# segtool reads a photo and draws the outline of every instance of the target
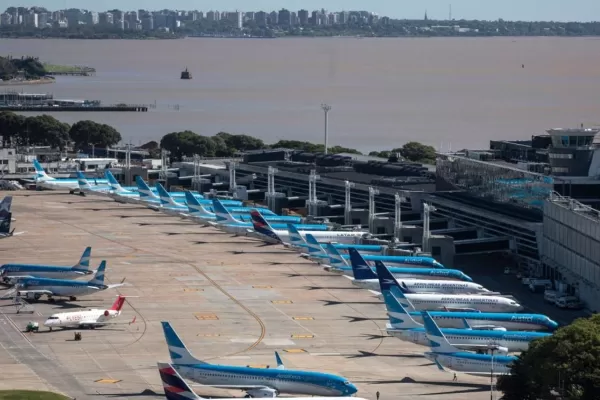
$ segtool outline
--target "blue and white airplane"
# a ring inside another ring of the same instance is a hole
[[[430,352],[425,352],[425,357],[431,361],[435,362],[438,367],[442,370],[446,368],[459,372],[475,375],[503,375],[510,374],[510,366],[518,358],[513,356],[488,354],[476,354],[469,352],[462,351],[449,343],[443,332],[442,333],[429,314],[426,311],[422,313],[427,337],[430,343]],[[498,350],[498,346],[490,344],[488,350]]]
[[[12,203],[12,196],[5,196],[0,203],[0,239],[21,235],[26,232],[15,232],[15,228],[11,230],[11,224],[13,220],[12,215],[11,209]]]
[[[289,223],[286,230],[276,230],[265,220],[260,211],[254,209],[251,214],[254,231],[247,232],[247,236],[255,237],[267,243],[290,245]],[[362,231],[313,231],[300,231],[303,236],[310,234],[321,240],[331,242],[353,243],[369,233]]]
[[[94,273],[95,271],[89,269],[89,263],[91,255],[91,247],[87,247],[84,251],[78,263],[72,266],[57,266],[47,265],[25,264],[7,263],[0,266],[0,276],[3,282],[10,284],[15,282],[21,278],[46,278],[69,279],[73,279]]]
[[[516,352],[527,350],[531,341],[540,338],[550,336],[550,333],[497,330],[489,330],[473,329],[465,319],[463,329],[449,328],[440,330],[453,345],[463,350],[480,351],[489,349],[489,345],[499,346],[498,351],[503,353]],[[424,327],[413,319],[390,291],[384,291],[383,295],[387,311],[389,322],[386,326],[387,333],[395,337],[424,346],[430,346]]]
[[[434,310],[459,311],[503,312],[517,312],[522,310],[523,308],[519,303],[509,298],[493,295],[469,294],[449,294],[427,293],[405,293],[405,291],[386,267],[378,264],[376,267],[382,293],[387,290],[391,290],[398,299],[405,309],[412,311]],[[380,293],[375,293],[380,296]]]
[[[37,186],[47,189],[56,190],[68,190],[72,193],[79,189],[78,179],[70,178],[54,178],[49,176],[44,170],[40,163],[34,158],[33,163],[36,173],[34,179]],[[104,179],[96,179],[95,182],[105,184],[108,182]]]
[[[432,257],[420,256],[393,256],[371,255],[366,254],[362,257],[367,261],[373,264],[377,261],[383,262],[390,266],[414,268],[435,268],[444,269],[444,266]],[[328,243],[324,245],[325,251],[329,257],[328,261],[318,258],[312,260],[316,262],[334,267],[341,266],[350,266],[348,260],[349,262],[350,255],[341,255],[335,247]]]
[[[329,258],[329,257],[322,248],[322,244],[317,241],[312,235],[308,234],[305,238],[295,226],[292,225],[288,226],[290,240],[290,244],[285,246],[293,250],[304,251],[308,251],[308,253],[302,253],[301,256],[308,259],[312,257],[323,258]],[[331,243],[331,245],[339,251],[346,251],[350,248],[355,248],[362,252],[380,254],[383,250],[384,246],[376,245],[346,244],[340,243]]]
[[[19,296],[23,296],[29,299],[39,300],[42,295],[46,295],[50,301],[55,297],[68,297],[72,301],[76,300],[78,296],[83,296],[99,292],[108,289],[119,287],[123,285],[124,279],[120,284],[105,285],[104,280],[106,261],[102,260],[93,278],[88,281],[81,281],[62,279],[40,278],[35,277],[18,279],[16,282],[15,287]]]
[[[175,331],[168,322],[162,322],[163,329],[173,367],[184,377],[203,385],[227,389],[237,389],[245,391],[251,397],[275,397],[280,393],[313,395],[318,396],[350,396],[357,392],[357,388],[344,377],[330,374],[317,372],[285,369],[279,355],[275,353],[278,366],[273,369],[266,369],[210,364],[195,358],[187,349]]]
[[[217,218],[215,222],[209,222],[209,224],[219,229],[233,234],[246,235],[249,231],[252,232],[253,228],[253,222],[243,222],[233,217],[220,201],[217,199],[213,199],[213,206]],[[301,224],[294,224],[298,229],[317,231],[324,231],[328,229],[328,226],[323,224]],[[274,228],[287,228],[289,223],[280,223],[272,222],[264,217],[267,222]],[[284,217],[273,217],[273,219],[278,218],[286,218]]]
[[[202,203],[192,197],[188,197],[188,193],[186,193],[186,199],[189,212],[193,215],[197,215],[201,218],[211,217],[214,221],[230,224],[245,224],[246,227],[252,228],[251,218],[249,218],[250,212],[257,208],[241,207],[227,207],[223,200],[217,199],[213,199],[211,204],[213,212],[209,211]],[[278,223],[293,223],[302,224],[302,218],[297,216],[283,216],[277,215],[268,209],[258,208],[264,216],[267,221]]]
[[[490,293],[487,289],[477,283],[451,280],[422,279],[404,278],[399,282],[408,293],[442,293],[455,294],[478,293]],[[350,258],[354,277],[346,276],[355,285],[362,288],[372,290],[379,290],[380,284],[378,277],[367,263],[359,252],[354,249],[350,249]],[[398,276],[392,273],[398,280]],[[381,261],[376,262],[381,264]]]
[[[157,365],[161,378],[165,395],[167,400],[206,400],[196,394],[184,380],[171,363],[159,363]],[[289,400],[344,400],[348,397],[331,397],[285,397]],[[221,400],[239,400],[239,398],[221,398]],[[359,398],[353,397],[354,400],[366,400]]]

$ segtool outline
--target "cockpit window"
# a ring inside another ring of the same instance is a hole
[[[51,320],[55,319],[59,319],[59,317],[55,316],[51,316],[47,319]]]
[[[344,381],[344,385],[350,385],[350,382],[348,381]]]
[[[517,303],[513,301],[511,301],[510,304],[513,305],[517,305]]]

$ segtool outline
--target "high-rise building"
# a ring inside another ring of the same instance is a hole
[[[339,13],[339,23],[342,24],[348,24],[349,20],[349,14],[347,11],[343,11]]]
[[[38,14],[38,27],[40,28],[44,28],[48,26],[49,18],[48,19],[49,14],[45,12],[41,12],[43,13]]]
[[[298,11],[298,21],[300,25],[307,25],[308,23],[309,17],[309,13],[307,10],[303,9]]]
[[[84,21],[85,19],[86,24],[90,25],[94,25],[99,23],[99,16],[98,12],[89,11],[85,16]]]
[[[278,24],[284,26],[290,26],[291,24],[291,14],[289,10],[285,9],[281,9],[278,13]]]
[[[4,13],[0,15],[0,25],[8,25],[12,24],[12,15],[7,13]]]
[[[243,14],[241,11],[237,11],[234,13],[236,25],[238,29],[242,29],[243,25]]]
[[[320,25],[321,23],[321,15],[320,11],[316,10],[312,12],[311,20],[313,25]]]
[[[298,17],[296,13],[297,12],[291,12],[290,17],[290,22],[292,26],[294,26],[298,25]]]
[[[29,14],[25,14],[25,19],[24,24],[29,27],[37,28],[38,26],[38,14],[36,13],[27,13]]]
[[[145,31],[150,31],[154,30],[154,18],[152,15],[148,14],[142,18],[141,23],[141,29]]]
[[[257,25],[260,26],[266,26],[267,24],[267,18],[268,14],[267,13],[263,11],[259,11],[254,14],[254,19]]]
[[[210,21],[215,21],[215,12],[211,10],[206,13],[206,19]]]
[[[164,14],[158,14],[154,15],[154,28],[156,29],[163,28],[167,27],[167,16]]]
[[[274,11],[272,11],[269,15],[268,19],[268,23],[271,25],[277,25],[278,23],[278,12]]]
[[[104,12],[99,14],[99,24],[106,25],[113,25],[114,23],[114,18],[112,13],[108,12]]]

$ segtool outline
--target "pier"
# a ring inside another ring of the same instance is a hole
[[[91,76],[95,75],[95,71],[85,71],[81,70],[83,71],[60,71],[48,72],[47,75],[54,76]]]
[[[46,112],[44,113],[53,112],[148,112],[148,106],[142,105],[130,105],[122,106],[118,105],[110,106],[92,106],[88,107],[84,106],[22,106],[11,105],[7,106],[0,106],[0,111],[27,112]]]

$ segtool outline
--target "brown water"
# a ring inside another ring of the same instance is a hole
[[[261,40],[189,38],[175,41],[84,40],[0,40],[0,54],[33,55],[52,63],[87,65],[97,68],[96,77],[61,77],[52,85],[18,87],[26,92],[52,92],[56,98],[97,99],[105,103],[156,103],[157,107],[147,113],[55,113],[56,117],[71,123],[81,119],[90,119],[115,126],[126,140],[135,143],[155,139],[173,131],[188,129],[209,136],[220,131],[249,134],[271,142],[283,139],[323,141],[323,113],[319,104],[326,102],[332,105],[329,128],[331,143],[367,150],[395,148],[410,140],[421,141],[442,149],[487,148],[490,139],[526,139],[549,128],[600,124],[600,41],[592,38],[446,38],[424,39],[362,39],[342,38]],[[186,66],[193,73],[193,81],[179,80],[179,74]]]

